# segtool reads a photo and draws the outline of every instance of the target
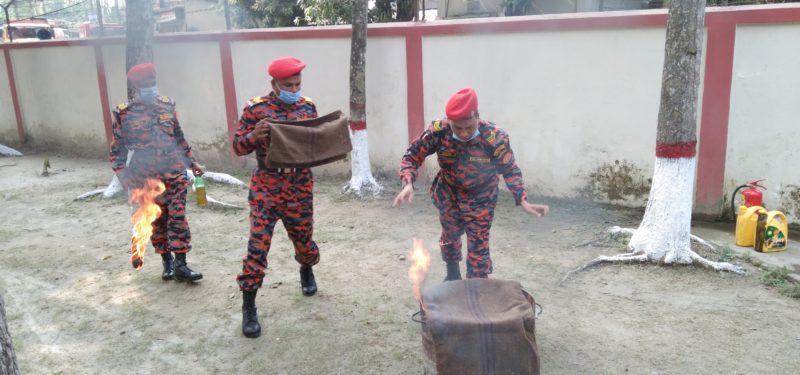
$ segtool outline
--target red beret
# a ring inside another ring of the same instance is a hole
[[[274,78],[279,79],[290,77],[299,73],[307,66],[299,59],[292,57],[282,57],[284,58],[279,58],[272,61],[268,68],[268,74]]]
[[[477,110],[478,106],[477,96],[475,92],[472,88],[466,88],[459,91],[450,98],[446,105],[446,115],[448,119],[455,120],[471,117]]]
[[[128,72],[127,75],[127,79],[134,82],[144,80],[148,78],[155,78],[156,73],[154,65],[150,63],[144,63],[133,66]]]

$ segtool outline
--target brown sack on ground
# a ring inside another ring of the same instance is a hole
[[[442,375],[501,374],[539,375],[539,361],[537,344],[535,338],[535,318],[533,297],[523,291],[519,282],[490,279],[468,279],[441,283],[425,289],[422,294],[423,302],[422,327],[423,345],[427,358],[426,371]]]

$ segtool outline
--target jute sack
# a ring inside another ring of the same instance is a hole
[[[539,374],[539,359],[535,333],[535,303],[532,296],[523,290],[518,282],[493,279],[469,279],[442,283],[423,289],[421,315],[423,346],[426,356],[425,372],[444,375]]]

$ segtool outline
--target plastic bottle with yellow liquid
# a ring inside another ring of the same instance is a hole
[[[196,176],[194,183],[196,195],[197,203],[198,207],[204,207],[207,205],[207,201],[205,185],[204,180],[201,176]]]

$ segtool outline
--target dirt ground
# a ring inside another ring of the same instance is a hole
[[[112,174],[106,161],[30,154],[21,158],[0,158],[0,292],[5,297],[9,325],[22,371],[27,374],[236,374],[419,374],[422,370],[420,327],[409,318],[416,308],[407,276],[409,261],[404,259],[414,237],[422,238],[435,255],[427,283],[440,282],[445,272],[436,247],[439,231],[437,215],[424,189],[410,208],[390,210],[390,199],[399,187],[391,180],[383,199],[356,202],[339,196],[339,187],[345,178],[323,177],[317,178],[315,235],[323,259],[315,271],[320,289],[316,297],[301,296],[297,265],[283,227],[277,225],[269,272],[257,300],[264,333],[258,340],[241,336],[241,298],[234,279],[241,266],[248,233],[247,211],[200,209],[190,203],[188,211],[194,246],[188,263],[206,276],[196,285],[160,280],[160,259],[149,248],[142,271],[132,269],[129,262],[130,210],[124,199],[73,201],[79,194],[107,184]],[[623,250],[618,246],[576,246],[603,235],[603,230],[612,225],[636,226],[639,213],[571,201],[551,200],[551,215],[543,220],[526,216],[504,191],[498,207],[491,240],[496,278],[519,280],[545,309],[536,324],[543,374],[787,374],[800,372],[800,304],[759,283],[760,272],[749,265],[747,277],[717,273],[698,268],[643,265],[607,266],[578,275],[560,287],[559,282],[568,271],[600,254],[613,254]],[[246,205],[246,190],[209,184],[209,195],[230,203]],[[48,157],[54,172],[48,178],[39,176],[44,157]]]

